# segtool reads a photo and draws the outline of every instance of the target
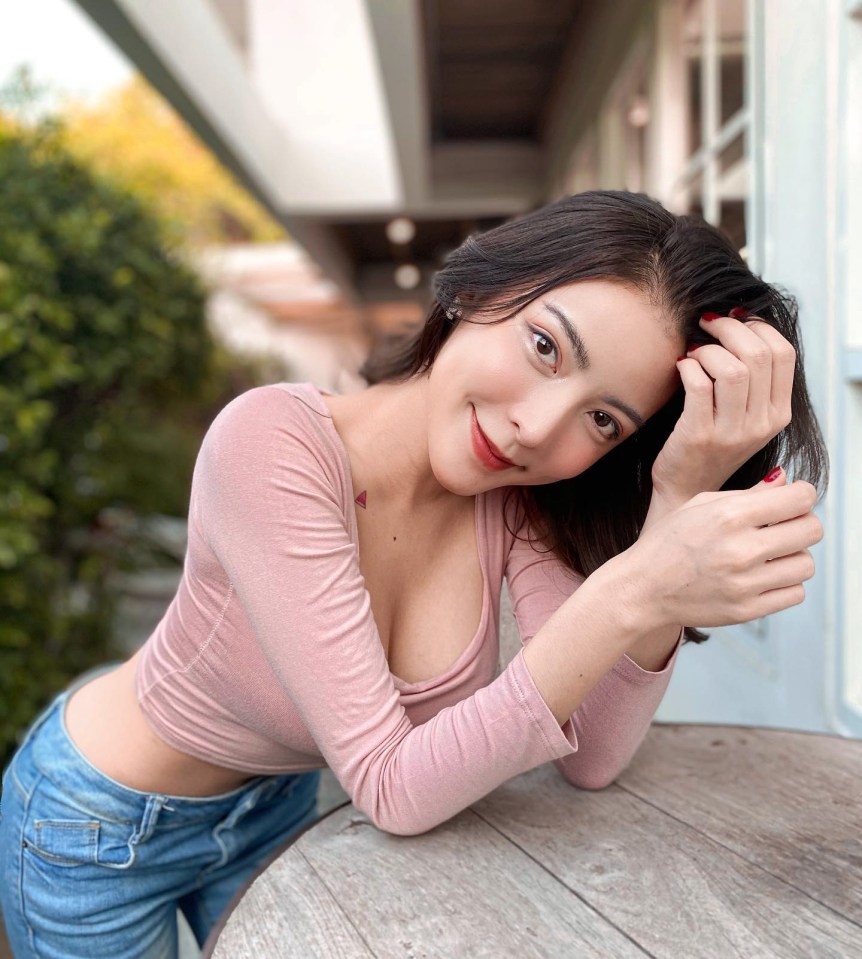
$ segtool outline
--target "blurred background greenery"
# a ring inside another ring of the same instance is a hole
[[[208,423],[229,398],[265,379],[268,371],[228,353],[210,335],[204,317],[205,291],[188,255],[198,244],[228,239],[273,239],[284,233],[230,178],[140,78],[95,105],[71,105],[60,117],[37,110],[40,90],[24,70],[0,91],[0,760],[5,765],[22,730],[46,701],[82,671],[129,654],[115,627],[118,601],[130,573],[165,570],[179,574],[184,546],[166,533],[165,519],[185,517],[194,458]]]

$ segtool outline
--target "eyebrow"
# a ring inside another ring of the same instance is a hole
[[[548,302],[543,302],[544,308],[557,319],[566,334],[576,358],[579,369],[588,370],[591,364],[590,358],[585,344],[576,328],[566,313],[555,304]]]
[[[543,305],[545,309],[555,317],[564,331],[573,351],[579,370],[589,370],[591,363],[589,354],[585,344],[573,322],[563,310],[555,304],[544,300]],[[627,416],[638,429],[644,426],[645,420],[638,411],[618,398],[612,395],[604,395],[599,398],[605,403],[614,407]]]

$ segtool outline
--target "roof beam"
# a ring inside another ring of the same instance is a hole
[[[544,152],[540,146],[522,141],[465,140],[436,144],[432,150],[432,188],[435,207],[447,202],[459,201],[465,205],[465,211],[471,204],[476,215],[480,213],[480,206],[487,210],[493,209],[499,215],[515,214],[530,208],[539,202],[544,170]]]
[[[398,171],[402,187],[404,204],[407,208],[427,204],[429,192],[429,171],[428,154],[430,139],[429,103],[424,44],[419,3],[402,0],[364,0],[375,41],[376,52],[389,113],[391,129],[398,161]]]
[[[292,215],[280,187],[290,163],[290,149],[282,130],[272,122],[248,78],[246,67],[217,15],[205,0],[185,0],[180,4],[162,0],[76,0],[78,4],[158,90],[213,153],[306,250],[348,299],[357,298],[354,271],[350,258],[326,228]]]

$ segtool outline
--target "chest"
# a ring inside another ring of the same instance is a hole
[[[459,513],[401,516],[357,510],[360,567],[370,597],[371,605],[391,673],[408,682],[420,682],[441,675],[458,659],[476,634],[481,620],[484,594],[484,580],[479,558],[476,510],[480,505],[471,499]]]

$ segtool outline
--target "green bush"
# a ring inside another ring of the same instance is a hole
[[[5,763],[21,730],[50,696],[83,670],[118,656],[111,634],[115,601],[108,587],[111,573],[141,563],[143,546],[123,525],[109,522],[118,512],[185,514],[194,456],[205,428],[216,408],[245,383],[231,383],[226,358],[214,347],[204,324],[204,292],[192,271],[167,247],[160,224],[132,195],[92,174],[64,151],[49,123],[23,133],[0,129],[0,755]]]

